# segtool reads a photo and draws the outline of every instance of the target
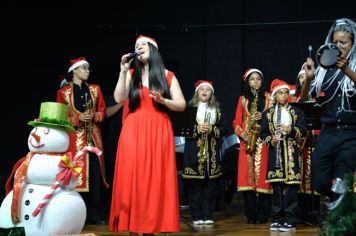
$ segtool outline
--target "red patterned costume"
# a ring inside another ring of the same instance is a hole
[[[262,79],[262,72],[257,69],[248,69],[243,77],[244,83],[244,95],[239,97],[235,117],[232,124],[236,134],[240,139],[240,148],[238,158],[238,167],[237,190],[243,192],[245,213],[248,223],[262,223],[267,222],[270,212],[270,194],[272,193],[272,189],[269,183],[266,183],[266,176],[268,156],[268,147],[258,138],[256,142],[256,148],[247,152],[246,149],[247,144],[246,141],[251,139],[251,133],[249,130],[251,126],[252,118],[256,113],[260,114],[271,106],[270,98],[268,92],[263,92]],[[259,120],[254,123],[259,124],[260,120]]]
[[[235,133],[239,136],[240,140],[240,147],[238,159],[238,191],[245,191],[252,190],[257,192],[266,193],[270,193],[272,192],[270,184],[265,182],[266,176],[267,167],[268,149],[265,144],[262,144],[260,140],[258,140],[255,152],[251,154],[247,153],[245,150],[246,143],[241,137],[247,126],[250,121],[249,102],[244,96],[240,96],[236,111],[235,119],[233,121],[233,126]],[[264,111],[270,107],[269,95],[266,92],[265,97]]]
[[[76,128],[76,132],[70,133],[70,144],[69,151],[75,154],[79,150],[88,145],[87,139],[87,135],[84,123],[79,121],[79,116],[80,112],[74,105],[73,82],[68,82],[70,83],[57,91],[57,102],[66,104],[70,106],[69,122]],[[103,150],[103,146],[101,134],[99,124],[104,120],[106,108],[104,99],[101,90],[99,86],[94,84],[86,84],[89,88],[91,99],[93,103],[92,107],[94,116],[90,126],[91,136],[95,146],[102,150]],[[77,191],[88,192],[89,190],[89,177],[88,172],[89,160],[88,153],[85,157],[85,167],[82,174],[81,179],[77,187]],[[105,177],[105,172],[103,156],[100,159],[100,166],[102,173],[102,177],[104,181],[104,184],[106,184]]]

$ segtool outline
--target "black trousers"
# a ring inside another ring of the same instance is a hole
[[[247,219],[255,222],[266,222],[270,216],[271,208],[271,194],[257,193],[254,191],[243,191],[242,194],[243,194],[244,202],[244,209],[245,215]]]
[[[89,153],[89,192],[80,192],[81,196],[82,196],[87,208],[87,220],[90,221],[96,221],[100,219],[101,190],[101,174],[99,162],[98,158],[95,154],[91,153]]]
[[[216,197],[216,185],[219,178],[210,179],[206,178],[201,180],[199,179],[187,179],[185,187],[187,191],[188,199],[189,204],[193,220],[213,220],[213,213],[215,209]]]
[[[320,193],[330,197],[332,200],[336,200],[337,195],[331,192],[332,180],[336,178],[340,178],[343,179],[345,173],[353,173],[356,169],[356,129],[341,128],[333,127],[327,127],[322,129],[317,141],[316,147],[313,153],[312,162],[312,182],[315,190]]]
[[[272,218],[272,222],[277,222],[281,224],[286,223],[293,225],[296,225],[298,222],[297,213],[298,199],[298,195],[299,185],[295,184],[286,184],[282,182],[280,183],[272,183],[273,190],[272,201],[272,209],[271,214]]]

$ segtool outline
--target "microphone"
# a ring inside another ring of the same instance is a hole
[[[142,54],[143,53],[139,51],[135,51],[135,52],[129,54],[126,58],[126,60],[129,60],[138,56]]]

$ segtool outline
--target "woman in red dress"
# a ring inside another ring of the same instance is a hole
[[[266,223],[270,215],[271,196],[272,190],[270,184],[265,182],[266,178],[268,151],[268,147],[260,139],[256,140],[255,145],[249,145],[252,138],[252,131],[257,124],[258,126],[262,116],[262,112],[269,108],[271,105],[269,94],[265,90],[263,84],[263,75],[260,70],[253,68],[247,70],[243,76],[243,86],[244,90],[243,94],[239,99],[236,110],[236,114],[232,124],[236,134],[240,139],[240,149],[238,159],[238,165],[237,190],[242,192],[244,199],[244,207],[245,215],[249,224]],[[260,136],[257,132],[256,137]]]
[[[184,111],[186,103],[177,79],[172,72],[165,69],[156,41],[152,38],[140,35],[136,40],[135,49],[139,56],[133,59],[128,59],[129,54],[122,56],[120,65],[121,69],[120,74],[114,93],[115,100],[119,103],[124,102],[123,125],[119,140],[114,178],[111,209],[109,225],[109,229],[116,232],[129,231],[131,236],[139,233],[148,234],[163,232],[179,232],[179,211],[176,162],[173,130],[167,111]],[[134,70],[129,70],[130,64],[134,60]]]

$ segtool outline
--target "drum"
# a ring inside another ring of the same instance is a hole
[[[225,156],[226,153],[233,150],[237,150],[239,149],[239,145],[240,141],[236,134],[231,134],[231,135],[224,139],[224,140],[221,147],[221,158]]]
[[[336,45],[337,44],[330,43],[329,44],[323,45],[317,50],[316,55],[316,60],[319,65],[325,69],[336,67],[337,58],[341,55],[341,52]]]
[[[175,141],[175,149],[177,153],[184,153],[185,139],[185,137],[183,136],[176,136],[174,137]]]

